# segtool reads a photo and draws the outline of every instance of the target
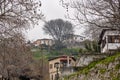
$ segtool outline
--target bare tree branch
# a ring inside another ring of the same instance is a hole
[[[62,45],[64,39],[66,39],[63,37],[69,34],[73,34],[73,28],[74,28],[72,24],[71,23],[67,21],[63,21],[62,19],[55,19],[57,20],[53,20],[46,22],[43,29],[45,32],[46,33],[52,36],[53,38],[56,42],[56,45],[58,42],[60,46],[60,43]]]

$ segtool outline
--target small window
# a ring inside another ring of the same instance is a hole
[[[53,65],[51,63],[50,65],[50,69],[52,69]]]
[[[120,41],[119,40],[119,36],[115,36],[114,38],[114,42],[117,43],[119,43]]]
[[[57,63],[54,63],[54,68],[59,67],[59,62],[55,62]]]
[[[53,74],[51,77],[51,80],[53,80]]]
[[[57,80],[57,74],[55,74],[55,80]]]
[[[108,43],[120,43],[120,36],[116,35],[112,35],[114,36],[108,36]]]
[[[75,41],[77,38],[78,37],[75,37]]]
[[[41,44],[44,44],[44,41],[41,41]]]
[[[59,72],[58,75],[56,72],[55,76],[55,80],[58,80],[59,76]]]
[[[113,43],[114,41],[113,40],[113,36],[108,36],[108,43]]]
[[[115,43],[119,43],[119,39],[115,39],[114,41]]]

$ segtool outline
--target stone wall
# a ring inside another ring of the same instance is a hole
[[[111,56],[104,58],[106,59],[100,60],[99,60],[95,62],[90,63],[88,66],[77,72],[71,75],[67,76],[64,80],[120,80],[120,53],[112,56]]]
[[[81,54],[80,57],[76,63],[76,67],[82,67],[86,66],[92,62],[100,59],[104,59],[106,57],[110,55],[108,54]]]

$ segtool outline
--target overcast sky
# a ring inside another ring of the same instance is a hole
[[[42,12],[45,16],[46,20],[48,20],[60,18],[66,20],[67,20],[65,17],[66,13],[67,15],[66,9],[61,6],[59,2],[59,0],[41,0],[42,4],[41,10]],[[43,32],[42,28],[44,24],[44,23],[40,21],[39,24],[40,25],[37,25],[33,28],[30,29],[27,33],[28,34],[26,34],[28,39],[32,41],[35,41],[36,39],[49,38],[51,38]]]

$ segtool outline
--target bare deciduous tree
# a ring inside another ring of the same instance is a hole
[[[25,69],[27,67],[28,67],[29,62],[30,64],[31,58],[30,49],[27,47],[25,42],[24,39],[21,34],[17,33],[16,35],[15,33],[13,37],[6,38],[5,37],[3,41],[0,41],[0,54],[1,58],[0,59],[1,66],[0,70],[1,68],[0,75],[1,73],[3,77],[7,79],[11,79],[12,76],[14,76],[22,74],[22,73],[21,71]]]
[[[42,14],[38,11],[41,5],[41,2],[38,0],[37,1],[33,0],[0,0],[0,39],[5,36],[6,37],[8,37],[14,34],[15,31],[18,31],[29,28],[30,26],[30,24],[35,24],[38,20],[42,18]]]
[[[78,13],[83,15],[84,16],[84,20],[82,20],[91,24],[93,24],[99,27],[106,28],[115,28],[119,29],[120,27],[119,28],[120,16],[120,1],[118,0],[87,0],[85,1],[85,0],[81,2],[83,3],[78,2],[78,1],[75,3],[74,4],[76,8],[78,11]],[[76,18],[80,19],[79,15],[76,15]],[[104,21],[104,25],[103,23]]]
[[[42,17],[41,13],[38,13],[38,10],[41,5],[41,2],[39,0],[35,1],[37,0],[1,0],[0,3],[0,21],[2,26],[2,23],[6,23],[12,26],[16,26],[17,27],[18,25],[20,28],[20,24],[22,25],[21,27],[23,27],[24,24],[23,23],[29,22],[31,20],[33,22],[34,22],[38,19],[41,19],[41,15]],[[17,24],[17,26],[16,25],[14,24]]]
[[[78,21],[78,23],[82,24],[86,23],[85,24],[87,23],[94,26],[102,28],[105,28],[116,29],[120,30],[120,0],[74,0],[76,1],[71,1],[69,4],[69,5],[72,9],[73,7],[75,11],[75,19],[73,19]],[[64,3],[64,0],[60,0],[63,2],[63,5],[66,5],[66,3]]]
[[[103,28],[101,28],[91,24],[88,24],[84,32],[84,35],[89,39],[97,41],[99,40],[99,35],[100,35]]]
[[[57,45],[58,43],[58,46],[62,45],[64,38],[65,40],[64,36],[69,34],[73,34],[73,26],[70,22],[66,21],[64,21],[61,19],[54,19],[56,20],[51,20],[45,23],[44,28],[43,26],[43,30],[46,31],[44,32],[52,36],[53,38],[56,42]],[[60,48],[60,47],[59,46],[59,48]]]
[[[29,28],[32,24],[36,24],[42,17],[43,16],[40,12],[39,9],[41,5],[41,2],[38,0],[0,0],[0,73],[6,80],[11,79],[11,75],[12,76],[23,74],[25,67],[27,70],[29,64],[31,60],[30,50],[26,45],[24,37],[22,35],[22,30],[25,30]]]
[[[49,80],[49,68],[48,61],[44,60],[40,60],[42,59],[38,60],[33,60],[33,61],[30,65],[29,63],[29,68],[27,68],[31,70],[29,71],[23,71],[26,73],[24,74],[28,76],[26,77],[32,77],[34,79],[40,80],[38,79],[43,80]]]

